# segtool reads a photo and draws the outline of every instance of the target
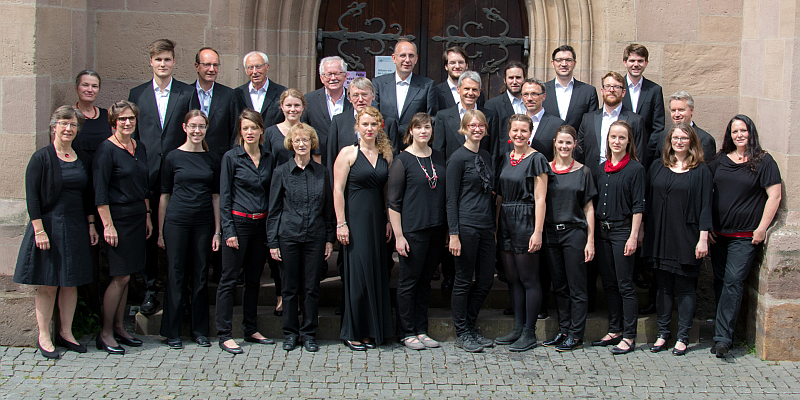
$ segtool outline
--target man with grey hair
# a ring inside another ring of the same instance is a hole
[[[347,68],[345,61],[339,55],[322,58],[319,65],[319,77],[324,87],[305,94],[306,104],[301,120],[314,128],[318,135],[322,161],[322,166],[327,164],[327,154],[328,131],[334,116],[353,109],[352,105],[345,95],[344,90],[344,84],[346,80]]]
[[[685,122],[689,123],[695,130],[702,147],[704,155],[704,160],[707,164],[715,157],[717,148],[715,138],[710,134],[696,125],[693,121],[694,103],[693,97],[686,91],[679,91],[669,96],[668,104],[672,123]],[[667,128],[663,131],[653,133],[648,144],[648,154],[652,155],[648,159],[653,160],[661,158]]]
[[[494,156],[495,144],[497,140],[497,123],[494,112],[476,106],[481,93],[481,77],[476,71],[465,71],[459,77],[457,91],[461,100],[455,106],[439,111],[435,117],[433,142],[433,148],[445,154],[445,159],[449,159],[450,155],[462,146],[465,141],[465,136],[460,133],[461,120],[467,110],[476,109],[483,112],[487,120],[487,134],[482,140],[480,146]]]
[[[280,108],[279,100],[281,95],[287,88],[268,79],[267,75],[270,65],[266,54],[256,51],[252,51],[243,57],[243,65],[250,82],[235,89],[235,113],[236,119],[244,109],[249,108],[261,113],[264,126],[266,128],[284,121],[284,116]]]

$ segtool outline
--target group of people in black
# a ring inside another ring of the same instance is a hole
[[[541,344],[566,353],[583,347],[587,313],[594,301],[598,271],[606,297],[610,330],[592,346],[611,346],[611,354],[634,351],[639,308],[633,279],[639,263],[653,270],[659,332],[652,353],[670,347],[670,322],[676,297],[679,322],[672,353],[685,355],[694,314],[697,285],[703,259],[711,255],[717,308],[713,353],[722,358],[730,350],[746,278],[781,200],[781,179],[775,160],[761,148],[754,122],[742,114],[730,119],[718,152],[713,137],[693,123],[694,99],[684,91],[668,96],[671,125],[666,127],[662,88],[643,77],[649,56],[646,47],[631,43],[622,54],[627,76],[612,71],[602,76],[601,104],[595,88],[572,77],[577,53],[565,44],[551,53],[556,78],[548,82],[526,77],[524,64],[509,61],[504,70],[504,92],[486,101],[480,74],[467,69],[467,52],[454,45],[442,55],[448,79],[440,84],[412,72],[418,60],[416,44],[401,39],[393,49],[396,73],[352,80],[345,91],[346,63],[339,57],[325,57],[318,66],[323,88],[306,94],[268,80],[269,60],[265,54],[251,51],[242,61],[250,82],[233,90],[216,82],[220,55],[212,48],[202,48],[194,58],[198,79],[193,87],[173,79],[174,43],[162,38],[148,47],[154,79],[131,90],[128,100],[117,101],[107,110],[94,105],[102,82],[96,71],[82,71],[76,79],[77,105],[58,107],[50,120],[52,143],[33,154],[25,175],[29,219],[13,281],[38,286],[35,302],[41,355],[58,359],[57,346],[87,352],[70,331],[79,287],[97,280],[95,244],[104,243],[111,281],[103,296],[102,329],[95,339],[97,349],[116,355],[144,343],[125,330],[123,319],[132,274],[142,273],[146,291],[140,312],[155,313],[159,246],[166,251],[167,265],[161,332],[170,348],[180,349],[183,313],[190,315],[192,341],[209,347],[208,267],[221,252],[215,317],[220,349],[233,354],[244,353],[232,336],[234,297],[237,282],[243,282],[242,331],[246,343],[275,344],[257,330],[258,295],[266,263],[271,267],[284,334],[283,349],[316,352],[320,280],[337,241],[343,293],[340,339],[352,351],[372,350],[394,335],[409,349],[420,350],[441,346],[427,334],[431,279],[441,264],[444,289],[452,289],[451,304],[457,346],[472,353],[500,344],[524,352]],[[508,285],[515,327],[495,340],[482,336],[475,322],[494,280],[496,268]],[[540,343],[535,332],[551,286],[557,303],[559,334]],[[400,260],[394,330],[389,285],[391,253],[396,250]],[[52,337],[49,328],[56,299],[60,315],[59,331]]]

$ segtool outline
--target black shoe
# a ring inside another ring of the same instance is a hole
[[[355,344],[348,340],[342,340],[343,343],[353,351],[365,351],[368,349],[363,345],[365,344]]]
[[[257,339],[251,336],[246,336],[244,339],[245,342],[255,343],[265,345],[270,345],[275,344],[274,340],[273,340],[269,338]]]
[[[316,352],[320,349],[315,339],[308,338],[310,339],[305,339],[303,342],[303,346],[305,350],[305,351],[312,352]]]
[[[166,343],[170,349],[183,349],[183,344],[180,338],[167,338]]]
[[[40,352],[45,358],[50,359],[59,359],[60,355],[54,345],[54,350],[52,351],[48,351],[44,350],[38,340],[37,341],[37,346]]]
[[[677,356],[681,356],[685,355],[688,350],[688,343],[686,340],[682,339],[678,339],[678,342],[683,343],[686,347],[682,350],[678,350],[677,348],[673,348],[673,352],[672,350],[673,355]]]
[[[603,346],[616,345],[620,343],[622,339],[622,335],[620,334],[619,336],[606,340],[600,340],[591,342],[592,347],[593,346]]]
[[[96,338],[96,348],[99,350],[105,350],[108,354],[117,355],[125,355],[125,349],[119,345],[115,347],[110,346],[106,345],[99,334],[98,334]]]
[[[503,315],[507,315],[510,316],[514,315],[514,312],[513,307],[509,307],[503,310]]]
[[[454,280],[451,278],[445,277],[442,282],[440,286],[441,290],[450,291],[452,291],[454,283]]]
[[[282,317],[283,314],[283,310],[279,310],[276,308],[273,313],[274,315],[278,317]]]
[[[568,335],[562,333],[558,333],[555,338],[549,341],[546,341],[542,343],[543,346],[548,347],[556,347],[562,344],[568,337]]]
[[[377,345],[372,340],[369,342],[362,341],[363,345],[366,349],[376,349],[377,347]]]
[[[471,334],[477,343],[481,345],[482,347],[486,348],[490,348],[495,346],[495,341],[484,337],[481,334],[477,329],[472,329]]]
[[[335,315],[340,316],[341,316],[343,312],[342,307],[337,307],[334,312]]]
[[[456,346],[461,348],[468,352],[481,352],[484,347],[474,339],[470,332],[465,332],[457,337],[455,343]]]
[[[211,347],[211,343],[210,342],[206,336],[199,336],[193,340],[201,347]]]
[[[636,286],[642,289],[647,289],[651,286],[648,282],[647,278],[644,273],[640,272],[639,272],[635,274],[634,273],[633,281]]]
[[[529,350],[537,347],[538,343],[535,332],[535,329],[524,328],[521,336],[516,342],[509,346],[509,351],[516,352],[520,352]]]
[[[730,346],[723,342],[716,342],[712,350],[712,352],[717,355],[715,356],[718,358],[723,358],[728,354],[730,350]]]
[[[125,345],[132,347],[139,347],[143,345],[143,341],[134,337],[130,338],[127,338],[115,333],[114,336],[115,340],[120,344]]]
[[[139,312],[145,315],[151,315],[155,313],[157,307],[160,303],[156,299],[154,295],[145,296],[144,302],[140,305]]]
[[[223,350],[231,354],[238,355],[236,354],[241,354],[245,351],[240,347],[229,347],[225,345],[223,341],[219,341],[219,347]]]
[[[559,352],[566,352],[582,348],[583,346],[583,341],[579,339],[575,339],[570,337],[565,340],[559,345],[555,349]]]
[[[541,320],[546,319],[550,316],[549,315],[548,311],[545,310],[537,314],[537,319]]]
[[[634,351],[635,349],[635,340],[631,339],[630,338],[630,343],[626,342],[629,345],[627,349],[623,349],[617,346],[614,347],[610,350],[613,355],[621,355],[629,353]]]
[[[656,305],[654,303],[650,303],[650,304],[643,308],[639,309],[639,314],[642,315],[646,315],[655,314],[657,311]]]
[[[499,337],[495,339],[495,343],[499,345],[508,345],[512,344],[518,340],[522,333],[524,326],[520,325],[515,325],[511,332],[509,334]]]
[[[669,334],[658,335],[658,339],[663,339],[664,341],[663,345],[658,346],[654,345],[650,348],[650,352],[655,353],[657,353],[666,350],[668,347],[668,342],[670,338]]]
[[[289,337],[284,340],[282,347],[282,349],[286,351],[290,351],[294,350],[297,346],[297,341],[296,337]]]
[[[79,343],[74,343],[70,342],[65,339],[58,333],[55,338],[55,345],[65,347],[69,350],[79,353],[85,353],[88,351],[86,347]]]

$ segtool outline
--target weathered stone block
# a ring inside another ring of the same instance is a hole
[[[0,134],[0,191],[5,199],[24,199],[25,195],[24,190],[24,176],[26,167],[30,157],[36,149],[35,142],[35,137],[31,135],[7,134]]]
[[[797,294],[800,293],[800,252],[800,227],[787,225],[771,231],[769,235],[768,246],[765,260],[759,271],[759,295],[778,300],[792,300],[797,298]]]
[[[693,117],[693,121],[698,124],[701,128],[712,134],[716,141],[718,149],[722,146],[722,138],[730,118],[739,113],[739,104],[736,97],[722,96],[695,96],[692,92],[695,102],[695,109]],[[670,95],[665,92],[665,96]]]
[[[696,41],[698,30],[698,0],[636,0],[636,24],[637,40],[652,42],[661,42],[668,43],[673,42]],[[668,21],[680,22],[679,24],[665,23]]]
[[[731,42],[737,43],[741,41],[742,31],[742,18],[738,17],[718,16],[702,16],[701,14],[700,19],[698,38],[700,42],[718,43]]]
[[[755,39],[759,37],[759,25],[757,22],[759,18],[759,1],[755,0],[744,0],[742,14],[743,26],[742,35],[743,39]],[[744,21],[748,21],[745,24]]]
[[[55,80],[68,80],[72,74],[72,49],[73,45],[71,27],[65,24],[66,20],[71,26],[72,18],[72,10],[54,7],[37,7],[36,18],[36,64],[35,73],[40,74],[48,74]],[[83,42],[77,46],[84,46]]]
[[[759,0],[758,19],[753,21],[757,21],[759,38],[777,38],[780,34],[781,9],[780,4],[780,0]]]
[[[7,134],[32,134],[36,130],[35,119],[31,118],[31,110],[35,109],[37,105],[36,100],[36,92],[32,90],[36,84],[36,78],[20,76],[18,77],[6,77],[0,79],[0,83],[2,86],[2,124],[0,127],[0,131]]]
[[[784,132],[788,134],[791,131],[789,121],[786,117],[789,113],[789,106],[788,102],[762,98],[759,101],[758,113],[754,120],[756,121],[759,132],[765,133],[758,135],[763,147],[778,152],[786,153],[788,149],[788,138],[783,134],[777,134],[780,132]]]
[[[704,95],[718,95],[737,96],[739,92],[739,76],[741,51],[738,46],[729,46],[723,45],[711,46],[695,44],[665,44],[664,48],[663,61],[663,84],[665,93],[671,93],[678,90],[688,90],[693,96]]]
[[[0,46],[3,50],[0,54],[0,76],[9,76],[33,74],[34,60],[35,43],[34,39],[36,23],[36,12],[33,6],[19,4],[15,5],[5,4],[0,6],[0,27]]]
[[[763,299],[759,304],[757,335],[755,345],[758,357],[767,360],[800,361],[800,334],[797,328],[800,321],[800,304],[774,302],[768,299]]]
[[[161,13],[169,14],[176,13],[190,13],[194,15],[203,14],[207,14],[209,9],[209,1],[179,0],[139,0],[135,1],[130,1],[126,2],[127,9],[133,11],[139,11]]]
[[[742,1],[718,0],[699,0],[699,8],[700,14],[734,16],[741,16],[742,12]]]
[[[787,100],[784,96],[785,82],[789,79],[789,75],[784,76],[785,48],[785,41],[782,39],[763,40],[765,53],[763,60],[765,75],[764,73],[763,80],[764,91],[763,96],[768,99],[777,100]],[[790,94],[786,93],[787,97]]]
[[[87,0],[87,10],[125,10],[125,0]]]

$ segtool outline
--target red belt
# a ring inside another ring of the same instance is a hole
[[[243,217],[255,220],[267,218],[267,213],[263,213],[249,214],[241,212],[234,210],[232,210],[232,214],[234,215]]]
[[[752,238],[753,236],[753,232],[745,232],[727,233],[723,233],[715,231],[716,234],[721,236],[735,238]]]

